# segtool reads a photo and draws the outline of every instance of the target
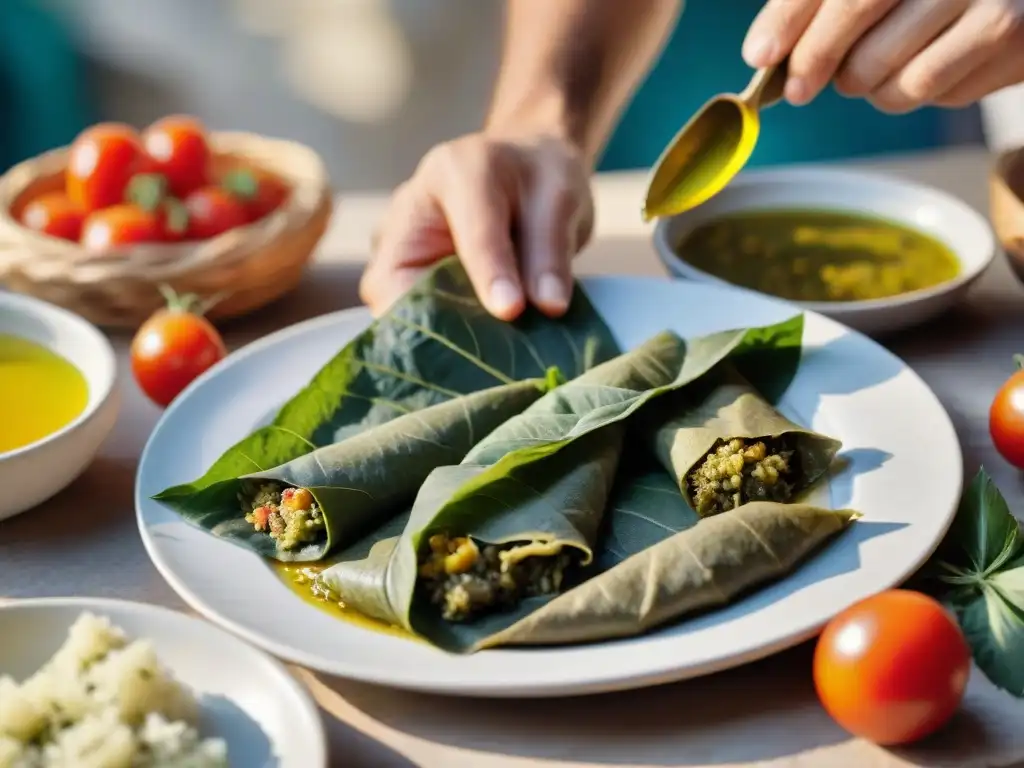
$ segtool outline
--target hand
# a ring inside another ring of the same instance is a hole
[[[1024,0],[768,0],[749,30],[742,52],[747,63],[756,68],[772,65],[789,56],[789,76],[784,94],[792,104],[808,104],[832,79],[840,93],[865,98],[881,110],[892,113],[907,112],[928,104],[946,107],[964,107],[995,91],[1024,80]]]
[[[593,226],[593,207],[586,166],[575,148],[559,139],[539,137],[509,139],[484,133],[474,134],[437,146],[426,155],[411,178],[395,191],[383,224],[375,240],[372,258],[360,284],[360,298],[378,315],[405,292],[428,266],[457,252],[483,304],[493,315],[508,321],[520,315],[528,300],[551,317],[563,314],[568,306],[572,285],[570,260],[589,237]]]

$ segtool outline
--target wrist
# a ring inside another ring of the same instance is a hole
[[[556,88],[536,88],[522,94],[516,98],[497,98],[484,123],[484,131],[492,135],[510,138],[529,138],[538,137],[555,138],[565,142],[576,148],[590,165],[594,163],[593,153],[588,145],[586,121],[570,104],[564,93]]]

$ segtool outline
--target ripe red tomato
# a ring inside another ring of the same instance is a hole
[[[81,207],[75,203],[63,192],[58,191],[44,194],[30,201],[21,212],[20,222],[28,228],[51,236],[73,241],[78,241],[80,237],[85,213]]]
[[[992,440],[997,450],[1009,463],[1018,468],[1024,469],[1024,370],[1018,370],[1002,385],[991,404],[989,416],[989,429]]]
[[[186,116],[169,116],[155,122],[143,132],[142,141],[146,152],[155,164],[155,171],[164,175],[173,194],[179,197],[184,197],[206,184],[210,152],[204,127],[198,119]]]
[[[193,311],[196,301],[191,297],[177,297],[172,294],[166,308],[157,311],[139,329],[132,341],[130,352],[132,370],[136,381],[147,397],[157,405],[165,407],[193,380],[227,354],[225,345],[219,333],[207,319]]]
[[[148,243],[159,242],[164,239],[164,227],[160,215],[129,204],[121,204],[95,211],[87,216],[82,228],[81,243],[86,250],[93,252],[102,252],[121,246],[137,243]]]
[[[241,169],[230,172],[225,177],[221,185],[242,202],[246,209],[250,222],[258,220],[280,207],[285,201],[290,193],[290,188],[279,178],[269,173],[253,169]]]
[[[77,137],[70,148],[66,173],[66,188],[70,198],[88,212],[123,203],[128,180],[144,165],[142,144],[135,130],[129,126],[118,123],[102,123],[88,128]]]
[[[960,705],[970,673],[971,653],[954,617],[939,603],[922,593],[897,589],[878,594],[847,609],[828,624],[817,643],[813,665],[815,686],[823,706],[836,721],[853,734],[882,745],[907,744],[935,732],[950,719]]]
[[[189,216],[189,226],[188,235],[189,239],[207,239],[248,223],[248,217],[245,206],[221,187],[209,186],[197,189],[184,200]]]

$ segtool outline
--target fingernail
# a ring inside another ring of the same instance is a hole
[[[786,100],[795,105],[804,105],[810,98],[810,90],[806,82],[800,78],[792,77],[786,82],[784,93]]]
[[[563,282],[559,277],[552,273],[544,273],[537,279],[536,294],[536,300],[540,303],[553,308],[560,308],[565,306],[568,302],[567,291]]]
[[[774,39],[771,35],[760,34],[755,32],[745,40],[742,51],[743,57],[749,66],[757,68],[767,67],[774,58],[776,50],[776,44]]]
[[[521,294],[519,289],[513,282],[506,278],[498,278],[492,282],[489,293],[491,309],[497,312],[504,313],[513,310],[521,301]]]

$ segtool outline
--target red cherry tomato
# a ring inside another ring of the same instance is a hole
[[[87,129],[76,138],[70,148],[66,173],[66,187],[69,198],[88,212],[123,203],[128,180],[144,165],[142,144],[135,130],[129,126],[117,123],[102,123]]]
[[[924,594],[906,590],[892,590],[873,596],[847,609],[828,624],[817,643],[813,662],[815,686],[823,706],[838,723],[853,734],[884,746],[914,742],[938,730],[950,719],[960,705],[970,673],[971,653],[954,617],[939,603]]]
[[[990,407],[989,420],[989,429],[992,440],[997,450],[1009,463],[1018,468],[1024,469],[1024,371],[1018,371],[1011,376],[998,391]]]
[[[81,207],[75,203],[63,192],[52,192],[40,196],[30,201],[21,212],[20,222],[28,228],[51,236],[78,242],[81,234],[85,213]]]
[[[245,168],[233,171],[225,176],[221,185],[242,202],[246,209],[250,222],[260,219],[277,209],[285,202],[290,193],[290,188],[278,177],[263,171]]]
[[[205,129],[199,120],[186,116],[170,116],[157,121],[151,125],[143,132],[142,139],[145,150],[153,162],[155,171],[164,175],[173,194],[179,197],[184,197],[206,184],[210,153]]]
[[[220,335],[210,322],[193,310],[195,302],[188,297],[179,298],[172,295],[166,308],[157,311],[139,329],[132,341],[130,352],[133,375],[141,390],[157,405],[165,407],[193,380],[227,354],[225,345]]]
[[[209,186],[197,189],[184,200],[188,212],[189,220],[188,239],[206,239],[214,237],[226,231],[249,223],[245,206],[221,187]]]
[[[93,252],[102,252],[122,246],[138,243],[150,243],[159,242],[164,239],[164,227],[160,216],[156,213],[150,212],[129,204],[121,204],[93,212],[86,219],[82,227],[81,244],[87,250]]]

